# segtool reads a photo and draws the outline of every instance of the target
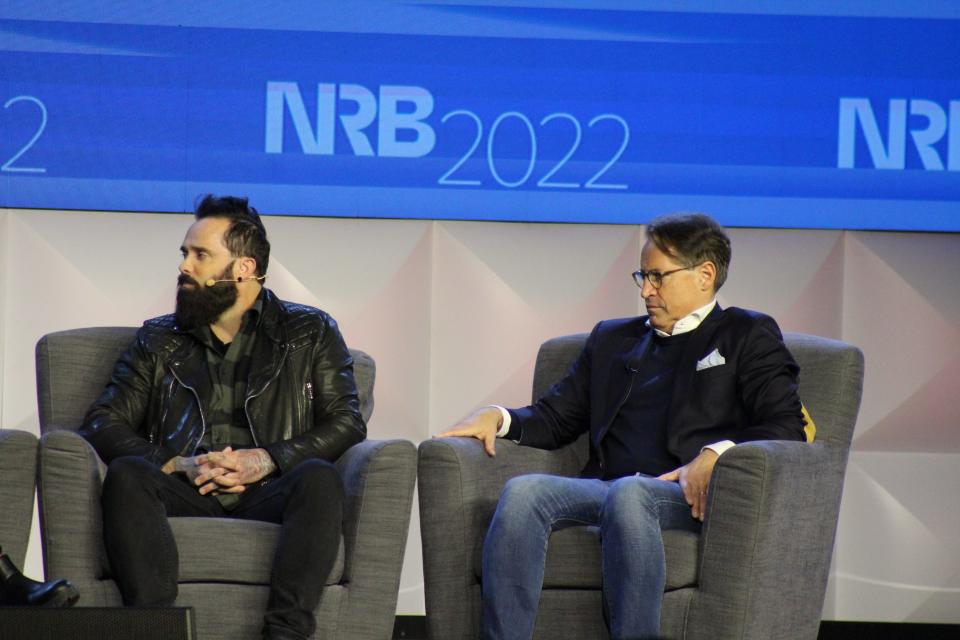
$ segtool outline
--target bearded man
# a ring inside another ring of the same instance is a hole
[[[80,431],[109,466],[102,492],[104,538],[111,569],[127,606],[172,606],[177,596],[178,555],[167,517],[226,517],[267,521],[281,524],[263,630],[263,638],[307,638],[315,629],[313,613],[321,598],[324,581],[335,561],[342,524],[343,489],[333,461],[365,437],[350,355],[333,318],[317,309],[280,300],[260,283],[266,278],[270,247],[261,219],[245,198],[207,196],[200,203],[182,245],[175,314],[147,320],[115,367],[109,385],[88,412]]]

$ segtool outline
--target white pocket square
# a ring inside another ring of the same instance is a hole
[[[715,349],[696,363],[696,371],[699,371],[726,364],[725,358],[720,354],[718,349]]]

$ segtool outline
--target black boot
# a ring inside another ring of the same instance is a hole
[[[68,580],[58,579],[47,582],[39,582],[29,579],[21,573],[7,555],[0,550],[0,606],[70,607],[80,598],[77,590]]]

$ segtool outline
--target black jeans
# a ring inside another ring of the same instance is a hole
[[[266,521],[281,524],[281,531],[272,569],[270,593],[264,620],[264,636],[309,637],[315,629],[314,611],[319,602],[324,582],[335,562],[342,525],[343,491],[341,480],[336,468],[324,460],[307,460],[289,472],[244,492],[235,509],[227,512],[213,495],[202,496],[181,474],[168,475],[142,458],[122,457],[111,462],[103,487],[104,540],[112,572],[126,604],[132,606],[171,606],[177,597],[178,553],[167,517],[193,516],[224,517]]]

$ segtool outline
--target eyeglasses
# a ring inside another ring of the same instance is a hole
[[[688,267],[680,268],[664,272],[653,271],[647,272],[640,270],[633,272],[632,276],[637,286],[642,288],[645,279],[655,289],[660,289],[663,283],[663,279],[668,276],[681,271],[692,269],[699,265],[694,265]]]

